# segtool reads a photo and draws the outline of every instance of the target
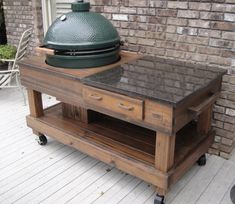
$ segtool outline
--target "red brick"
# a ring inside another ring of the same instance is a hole
[[[171,33],[175,33],[176,32],[176,28],[178,27],[172,25],[168,25],[166,29],[166,32]]]
[[[226,40],[215,39],[211,38],[209,42],[209,45],[213,47],[217,47],[228,48],[232,48],[233,46],[233,42]]]
[[[137,40],[138,44],[142,45],[146,45],[153,46],[155,45],[155,40],[154,39],[150,39],[138,38],[138,42]]]
[[[207,55],[196,53],[186,53],[186,59],[189,60],[200,62],[205,62],[207,59]]]
[[[225,108],[222,106],[214,105],[213,110],[215,112],[220,113],[224,113],[225,112]]]
[[[220,156],[225,159],[230,159],[231,157],[231,153],[220,152],[219,156]]]
[[[219,148],[222,152],[229,153],[231,153],[232,149],[233,151],[233,146],[229,146],[224,144],[221,144]],[[220,152],[220,154],[221,154],[221,153]]]
[[[129,6],[134,7],[146,7],[147,3],[147,1],[145,0],[137,0],[139,1],[133,0],[129,0]]]
[[[125,13],[132,14],[136,14],[137,10],[136,8],[128,7],[122,7],[124,6],[120,7],[120,13]]]
[[[170,18],[170,16],[167,20],[167,24],[174,25],[186,26],[188,21],[187,19],[174,18]]]
[[[191,19],[195,18],[199,18],[199,12],[198,11],[184,10],[180,10],[179,9],[178,14],[177,16],[183,18],[193,18]]]
[[[235,124],[225,123],[224,124],[224,129],[232,132],[235,132]]]
[[[235,42],[235,32],[222,32],[222,37],[223,39],[234,40]]]
[[[222,57],[231,58],[235,58],[235,51],[231,50],[221,50],[221,55]]]
[[[176,2],[178,1],[168,1],[168,6],[167,4],[168,8],[174,8],[183,9],[187,9],[188,7],[188,2],[186,1]]]
[[[183,59],[185,55],[185,52],[184,52],[177,50],[167,50],[166,52],[166,56],[177,58],[182,58]]]
[[[221,50],[217,48],[214,48],[203,46],[204,47],[200,46],[197,48],[197,52],[201,54],[216,55],[218,56],[219,54],[220,56]]]
[[[162,8],[166,8],[167,6],[167,1],[163,0],[157,0],[159,1],[154,0],[150,0],[150,4],[149,2],[150,7]]]
[[[157,9],[156,11],[156,15],[168,17],[176,17],[177,15],[177,10],[171,9]]]
[[[230,5],[226,4],[213,4],[212,7],[212,11],[216,11],[227,12],[235,12],[235,4],[228,4]]]
[[[198,34],[199,36],[212,37],[217,38],[221,38],[221,35],[222,31],[215,30],[205,29],[199,29]]]
[[[219,155],[219,150],[218,149],[210,148],[209,147],[208,153],[211,154],[215,155]]]
[[[231,31],[235,30],[235,25],[234,23],[224,22],[211,22],[210,25],[211,28],[214,29],[222,30],[227,31]]]
[[[119,12],[119,8],[118,7],[108,6],[104,6],[104,12],[111,13],[115,13]]]
[[[224,14],[222,13],[206,12],[200,12],[200,17],[201,19],[210,20],[223,20],[224,16]]]
[[[189,2],[189,9],[198,10],[202,11],[203,10],[208,10],[208,12],[211,8],[211,3],[207,3],[195,2]]]
[[[208,45],[208,43],[209,39],[207,38],[195,36],[185,36],[179,35],[178,37],[178,41],[183,42],[185,42],[193,44],[204,45]]]
[[[231,64],[231,59],[229,59],[217,56],[208,56],[208,62],[211,64],[223,65],[228,66]]]
[[[209,21],[199,20],[189,20],[189,26],[191,27],[206,28],[210,28],[210,22]]]

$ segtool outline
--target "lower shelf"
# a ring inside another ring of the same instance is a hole
[[[104,115],[97,120],[89,124],[87,124],[67,118],[62,116],[61,103],[44,110],[44,117],[36,118],[27,115],[27,122],[28,126],[35,130],[44,134],[55,138],[63,143],[74,147],[89,155],[112,165],[116,166],[120,169],[125,171],[144,180],[164,189],[168,188],[168,176],[174,182],[179,174],[172,176],[176,173],[174,169],[181,168],[185,169],[189,168],[189,164],[184,167],[184,163],[196,150],[200,155],[202,151],[197,151],[197,147],[206,140],[206,136],[196,135],[195,124],[190,124],[181,130],[176,136],[175,165],[171,172],[168,174],[161,172],[154,168],[155,154],[155,146],[156,134],[155,132],[126,122]],[[195,162],[197,158],[193,158],[187,163]],[[209,141],[208,145],[203,149],[204,153],[208,149]],[[178,170],[182,173],[182,169]]]

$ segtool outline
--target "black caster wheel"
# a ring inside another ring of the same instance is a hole
[[[47,140],[46,136],[42,135],[40,135],[38,140],[38,144],[41,145],[46,145],[47,144]]]
[[[154,204],[165,204],[165,197],[158,194],[156,194],[156,196],[154,200]]]
[[[233,204],[235,204],[235,184],[231,189],[230,193],[230,197]]]
[[[197,164],[200,166],[202,166],[206,165],[206,155],[204,154],[197,160]]]

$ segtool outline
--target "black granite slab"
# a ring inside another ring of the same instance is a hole
[[[220,68],[193,64],[155,57],[146,56],[138,60],[92,75],[83,79],[84,83],[95,87],[126,95],[133,96],[170,103],[175,106],[191,95],[207,86],[219,77],[226,73],[226,70]]]

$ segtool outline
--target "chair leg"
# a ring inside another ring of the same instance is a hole
[[[26,97],[25,96],[24,91],[19,78],[19,74],[16,74],[16,81],[17,85],[19,88],[21,92],[23,97],[25,107],[27,105],[26,101]]]

